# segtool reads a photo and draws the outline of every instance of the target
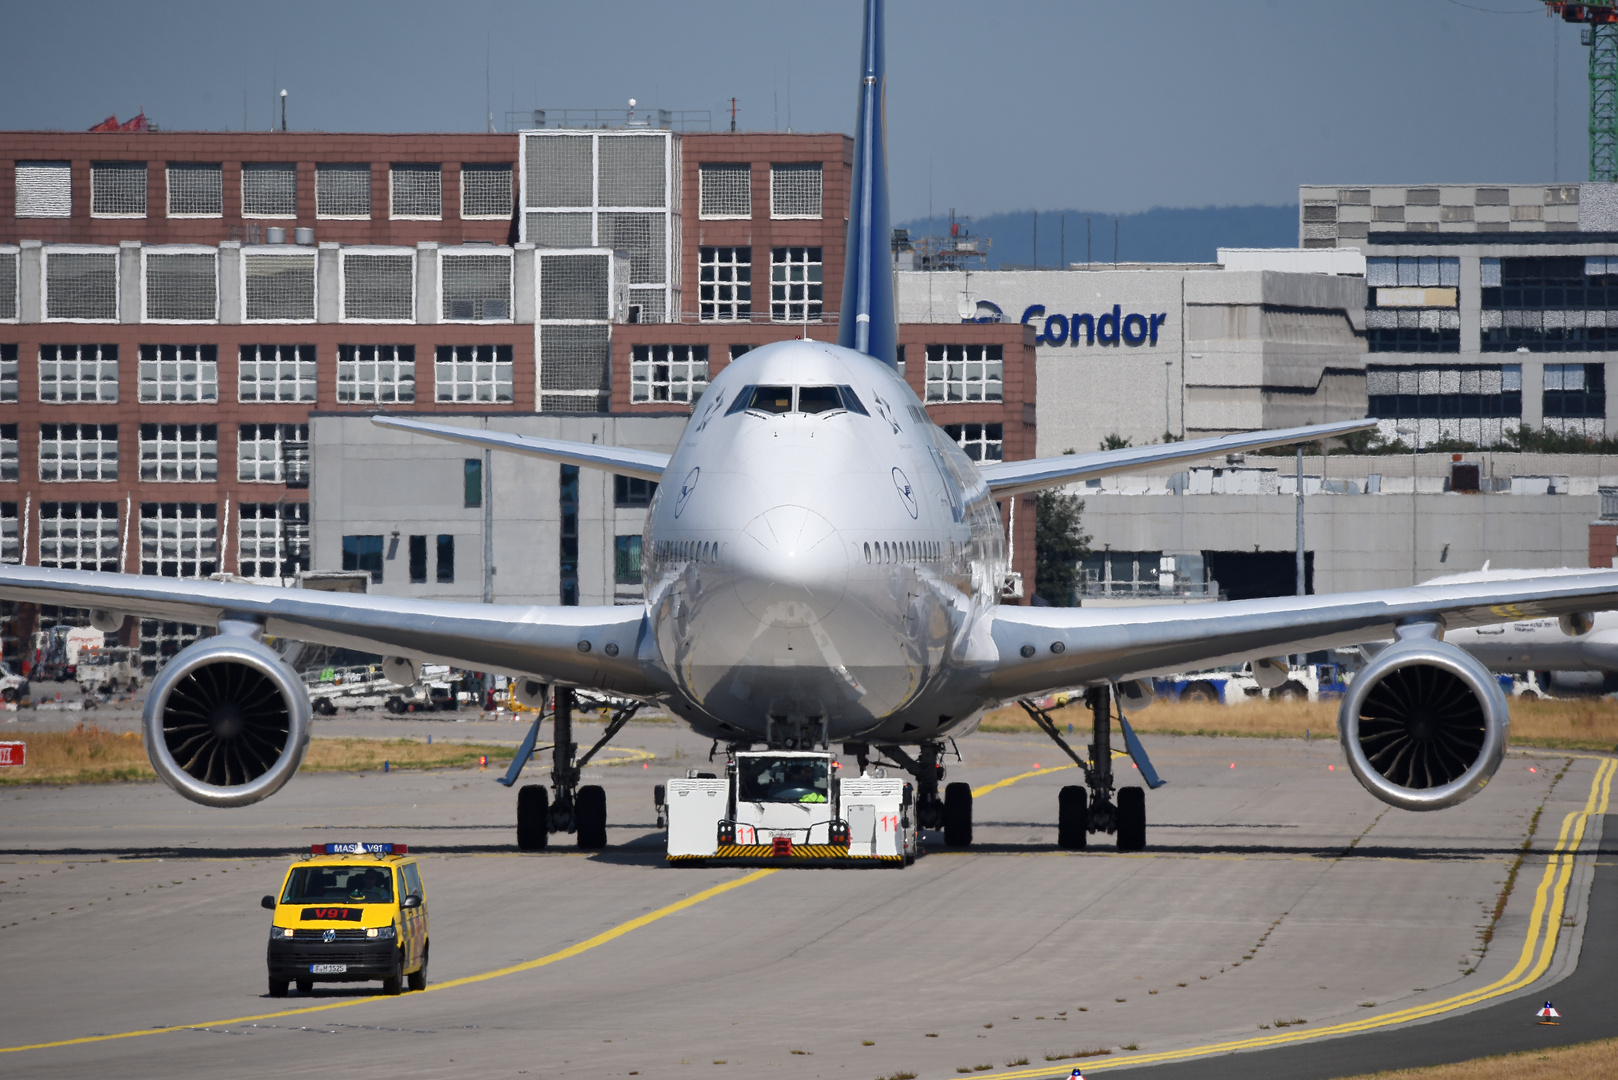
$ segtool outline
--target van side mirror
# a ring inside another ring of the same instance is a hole
[[[277,905],[274,897],[266,894],[261,901],[261,905],[264,909],[273,911]]]
[[[401,903],[401,908],[405,910],[419,908],[422,903],[422,896],[415,894],[410,894],[405,897]]]

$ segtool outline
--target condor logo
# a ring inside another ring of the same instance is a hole
[[[362,920],[362,909],[345,907],[309,907],[302,910],[301,917],[302,921],[352,921],[357,922]]]

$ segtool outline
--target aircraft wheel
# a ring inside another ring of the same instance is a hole
[[[966,847],[972,845],[973,837],[972,806],[973,798],[970,786],[962,781],[947,784],[944,805],[944,831],[946,844],[951,847]]]
[[[540,784],[528,784],[519,789],[517,804],[517,846],[522,851],[540,851],[546,848],[548,841],[549,796],[547,787]]]
[[[1058,847],[1068,850],[1084,850],[1087,845],[1088,821],[1088,794],[1084,787],[1075,785],[1061,787],[1059,796]]]
[[[1143,789],[1137,786],[1119,788],[1117,795],[1117,846],[1119,851],[1140,851],[1146,847],[1146,816]]]
[[[602,787],[595,785],[587,785],[579,788],[576,805],[577,842],[580,849],[597,850],[607,847],[607,817],[605,793]]]

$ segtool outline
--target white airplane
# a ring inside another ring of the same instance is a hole
[[[840,344],[790,340],[754,350],[717,374],[672,454],[508,435],[382,416],[374,422],[401,430],[660,482],[643,535],[647,598],[643,607],[506,606],[383,597],[18,566],[0,567],[0,598],[90,608],[103,628],[132,615],[215,625],[221,632],[176,654],[150,687],[143,717],[146,745],[157,774],[185,797],[210,806],[248,805],[277,791],[299,767],[309,739],[310,707],[303,685],[263,635],[383,653],[396,673],[427,661],[513,674],[530,701],[555,688],[556,745],[551,790],[532,784],[518,798],[519,845],[544,846],[548,832],[575,830],[581,847],[606,844],[606,807],[600,787],[580,787],[571,729],[572,688],[593,688],[664,708],[731,750],[841,745],[865,766],[873,750],[914,776],[916,820],[954,844],[971,843],[971,789],[943,782],[946,740],[973,731],[987,709],[1021,699],[1060,744],[1055,725],[1029,700],[1055,689],[1084,686],[1095,718],[1090,754],[1065,749],[1083,769],[1087,789],[1067,788],[1058,808],[1064,844],[1082,847],[1086,832],[1115,832],[1121,848],[1145,845],[1145,797],[1138,786],[1115,790],[1111,768],[1112,698],[1140,700],[1147,676],[1395,638],[1357,677],[1339,715],[1348,764],[1376,798],[1414,811],[1449,806],[1478,793],[1501,763],[1509,721],[1506,699],[1483,664],[1442,638],[1443,629],[1618,608],[1618,571],[1522,581],[1485,581],[1191,606],[1108,609],[1002,606],[1006,548],[995,500],[1091,478],[1262,447],[1329,438],[1372,426],[1354,421],[1056,458],[975,464],[936,426],[896,370],[883,115],[882,0],[867,0]],[[1120,732],[1150,786],[1161,784],[1121,712]],[[529,758],[537,722],[510,775]],[[610,739],[633,709],[623,709],[607,728]]]
[[[1570,694],[1597,694],[1618,689],[1618,611],[1599,611],[1589,615],[1564,615],[1559,618],[1543,617],[1455,630],[1445,639],[1468,652],[1491,670],[1502,673],[1538,672],[1543,689]],[[1483,570],[1433,579],[1428,584],[1557,578],[1588,575],[1589,571],[1581,568],[1530,569],[1489,569],[1486,563]]]

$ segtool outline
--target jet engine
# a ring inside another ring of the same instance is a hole
[[[146,748],[153,768],[164,782],[192,801],[215,807],[243,806],[262,800],[280,789],[300,766],[310,739],[310,701],[300,678],[272,649],[248,636],[227,633],[197,642],[178,653],[154,679],[147,697],[142,720]]]
[[[1371,793],[1386,803],[1412,811],[1439,809],[1457,804],[1476,794],[1488,783],[1501,763],[1509,729],[1508,702],[1495,677],[1469,653],[1440,640],[1406,638],[1384,649],[1355,677],[1339,709],[1339,733],[1352,772]]]

